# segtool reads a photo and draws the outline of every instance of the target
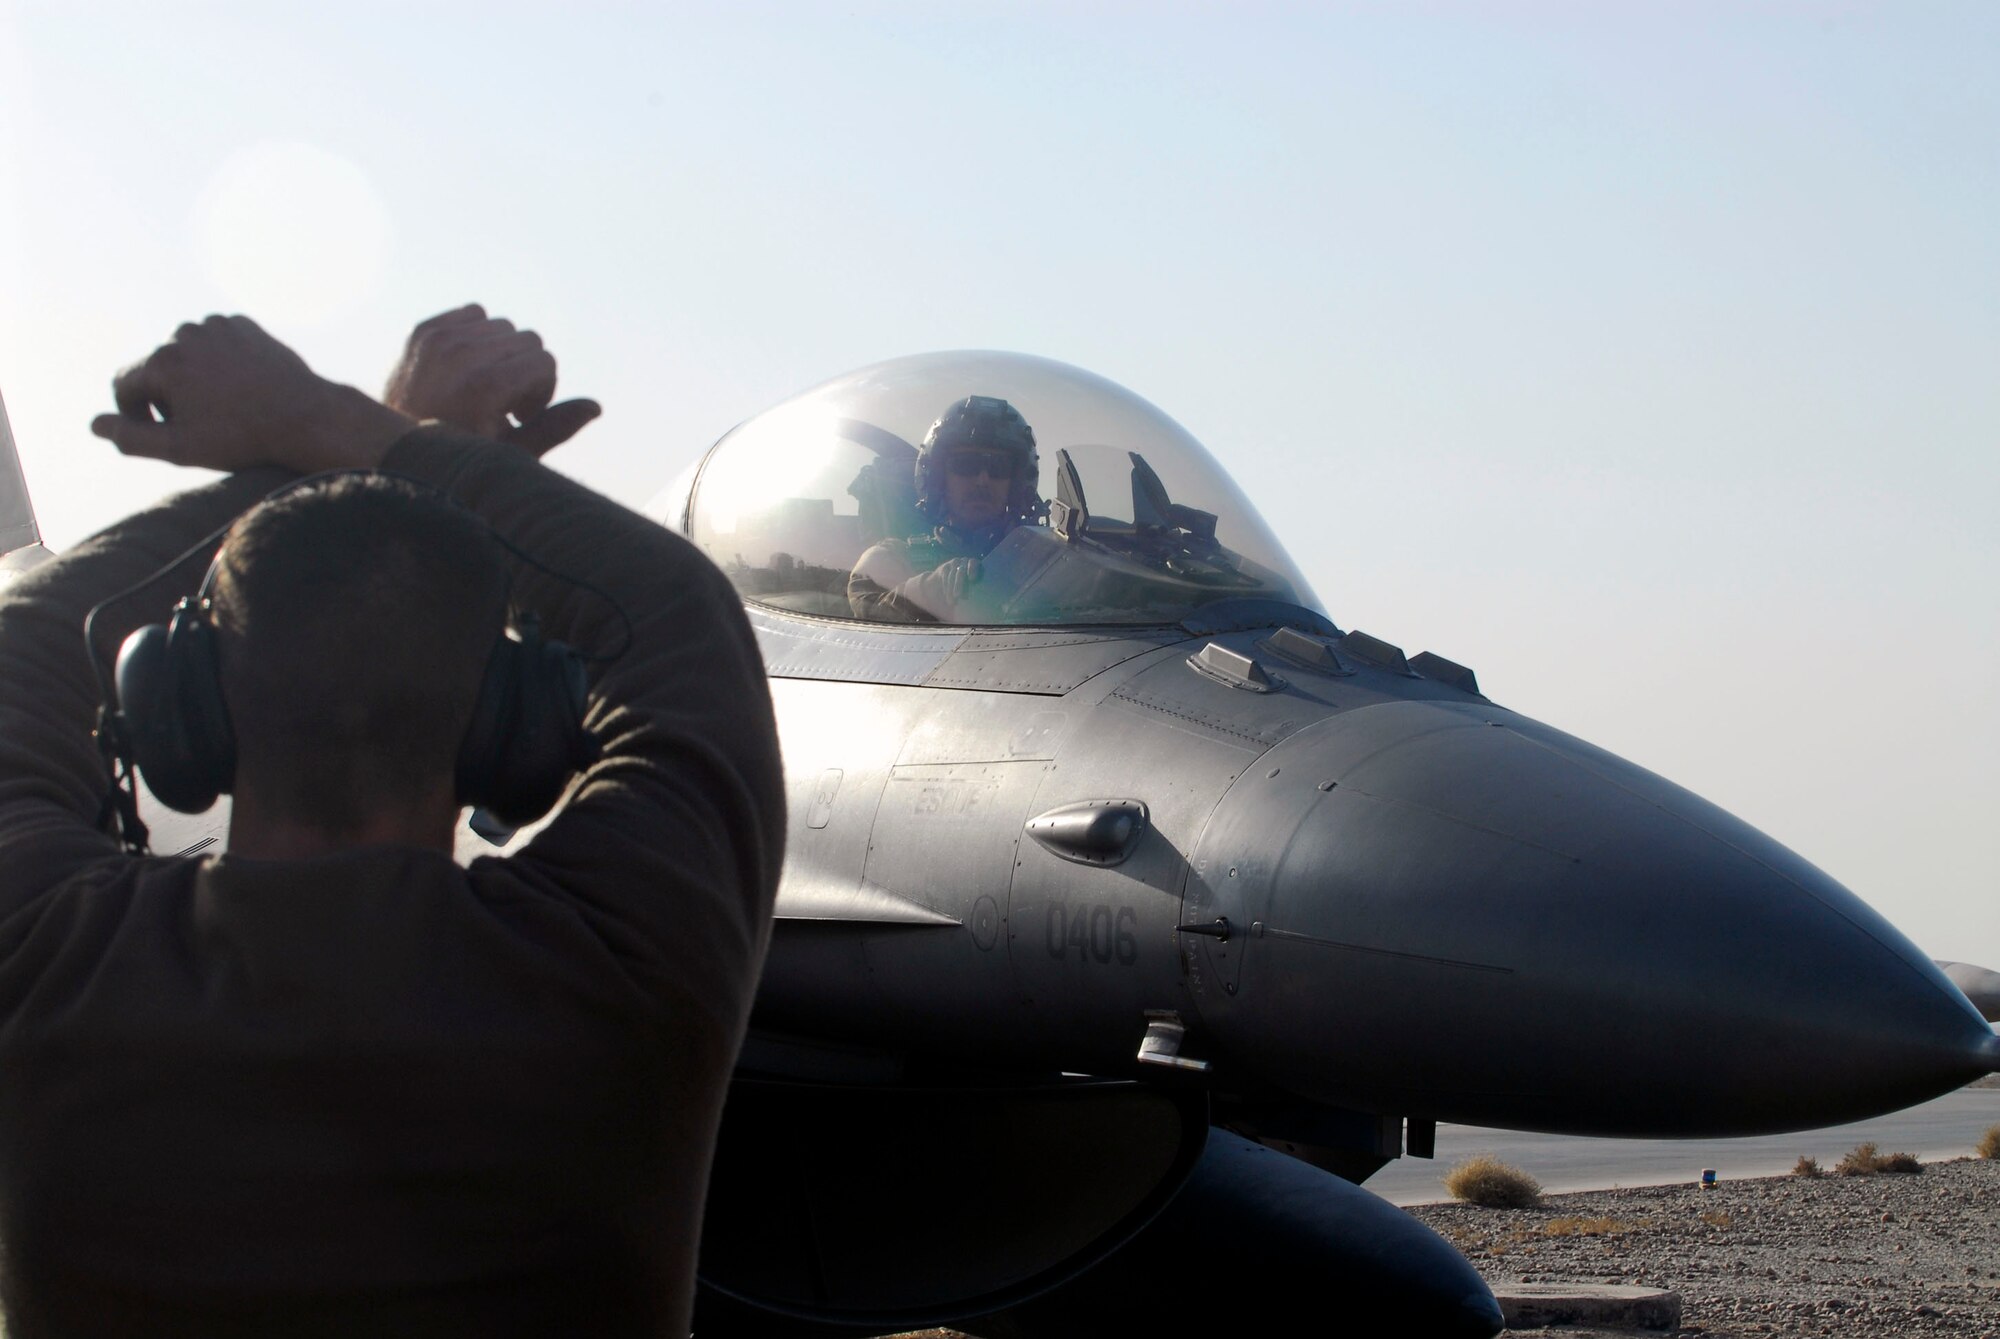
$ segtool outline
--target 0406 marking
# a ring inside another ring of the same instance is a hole
[[[1048,906],[1046,925],[1047,945],[1051,958],[1063,959],[1074,953],[1079,959],[1129,966],[1136,962],[1138,955],[1136,910],[1130,906],[1114,907],[1108,904],[1070,904],[1053,903]]]

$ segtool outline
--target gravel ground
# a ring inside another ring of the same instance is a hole
[[[1917,1175],[1726,1180],[1707,1190],[1695,1185],[1636,1188],[1548,1196],[1537,1209],[1501,1210],[1458,1204],[1421,1205],[1407,1210],[1458,1246],[1490,1282],[1623,1284],[1675,1290],[1683,1302],[1681,1334],[1733,1339],[1742,1336],[1962,1336],[1966,1339],[2000,1339],[2000,1161],[1961,1159],[1930,1164]],[[1561,1328],[1525,1333],[1579,1339],[1612,1332]],[[952,1330],[931,1330],[924,1339],[964,1339]]]
[[[1715,1336],[1946,1335],[2000,1337],[2000,1161],[1964,1159],[1929,1164],[1921,1174],[1723,1181],[1706,1191],[1697,1185],[1622,1189],[1550,1196],[1535,1210],[1497,1210],[1458,1204],[1425,1205],[1408,1210],[1462,1249],[1489,1281],[1612,1283],[1672,1289],[1683,1301],[1683,1333]]]

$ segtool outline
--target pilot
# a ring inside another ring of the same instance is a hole
[[[920,446],[914,470],[918,508],[936,527],[930,534],[880,542],[864,552],[849,578],[848,599],[855,616],[882,621],[980,622],[982,561],[1017,526],[1034,522],[1045,510],[1036,490],[1039,461],[1033,431],[1019,412],[1004,399],[973,394],[951,405],[932,425]]]
[[[192,324],[114,384],[120,412],[93,425],[124,452],[235,473],[132,517],[16,580],[0,600],[0,908],[8,930],[0,972],[0,1229],[7,1330],[18,1335],[687,1335],[702,1205],[723,1099],[761,964],[782,850],[784,796],[768,690],[740,601],[722,574],[681,538],[539,465],[525,430],[553,408],[554,364],[535,337],[468,307],[419,326],[386,403],[329,382],[243,317]],[[216,561],[212,596],[169,636],[174,721],[215,755],[233,795],[227,849],[134,857],[107,834],[84,611],[124,591],[95,622],[104,645],[194,583],[205,544],[244,509]],[[554,671],[499,628],[509,597],[554,638],[598,657],[580,725],[602,748],[546,827],[505,857],[453,863],[459,798],[553,729],[508,728]],[[534,552],[532,566],[504,562],[499,536]],[[288,477],[343,471],[265,501]]]

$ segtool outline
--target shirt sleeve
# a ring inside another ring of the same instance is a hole
[[[948,609],[953,599],[947,579],[941,578],[938,571],[914,572],[907,550],[898,544],[877,544],[865,552],[850,575],[847,592],[851,612],[858,618],[888,622],[934,623],[940,621],[939,609]],[[958,584],[963,585],[963,573]]]
[[[11,914],[94,862],[123,860],[120,844],[97,821],[112,780],[92,735],[102,689],[83,635],[85,616],[99,602],[158,577],[106,609],[98,621],[97,657],[107,681],[123,638],[142,624],[164,621],[176,600],[195,591],[216,547],[205,541],[292,476],[275,469],[242,472],[129,517],[63,555],[19,575],[0,597],[0,864],[8,873],[0,885],[0,917]]]
[[[762,962],[782,859],[785,807],[776,731],[760,654],[736,593],[718,569],[681,537],[549,470],[523,453],[437,428],[405,437],[384,467],[437,483],[550,572],[516,562],[514,602],[537,613],[545,635],[609,660],[594,664],[585,723],[604,749],[549,824],[513,857],[475,861],[473,877],[518,880],[575,906],[629,973],[657,998],[666,994],[711,1012],[734,1036],[741,1028]]]

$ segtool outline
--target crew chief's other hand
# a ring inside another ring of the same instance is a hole
[[[488,317],[482,306],[472,304],[428,318],[413,329],[400,359],[389,377],[383,402],[415,419],[434,419],[515,446],[538,457],[567,440],[601,413],[601,406],[586,398],[551,404],[556,386],[556,362],[535,332],[518,330],[507,319]]]
[[[118,412],[99,415],[90,426],[126,454],[227,471],[272,464],[306,474],[328,469],[377,466],[390,446],[415,423],[357,390],[319,377],[298,355],[245,316],[211,315],[198,324],[182,324],[169,342],[113,378],[113,393]]]

